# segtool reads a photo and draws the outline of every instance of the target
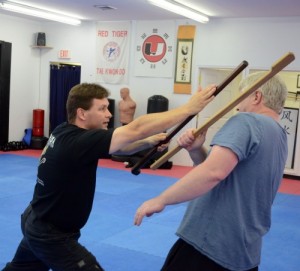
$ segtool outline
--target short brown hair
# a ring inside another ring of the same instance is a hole
[[[74,123],[76,116],[77,109],[80,108],[87,110],[91,107],[93,98],[94,99],[100,99],[107,98],[110,94],[108,90],[101,86],[97,84],[91,83],[84,83],[76,85],[70,90],[70,91],[68,95],[66,106],[68,122],[70,123]]]

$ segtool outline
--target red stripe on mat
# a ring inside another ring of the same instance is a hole
[[[29,149],[25,149],[27,150],[12,151],[6,152],[0,151],[0,154],[13,154],[17,155],[24,156],[39,157],[41,154],[42,150],[37,150]]]
[[[165,176],[169,177],[180,178],[190,171],[192,167],[182,166],[173,165],[172,170],[166,169],[159,169],[155,170],[147,169],[142,169],[140,174],[141,178],[143,173],[161,176]],[[300,181],[291,179],[283,178],[282,184],[279,189],[279,192],[289,194],[300,195]],[[98,164],[99,166],[109,168],[129,171],[130,173],[131,169],[129,168],[125,168],[124,162],[119,162],[113,161],[109,159],[101,159]],[[0,150],[0,155],[6,153],[24,156],[37,157],[41,155],[42,150],[27,149],[27,150],[16,151],[6,152],[1,152]]]
[[[283,178],[283,180],[279,190],[279,192],[289,194],[300,195],[300,182],[299,180],[295,180],[291,179]]]

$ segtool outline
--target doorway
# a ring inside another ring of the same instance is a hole
[[[11,63],[11,56],[12,44],[4,41],[0,41],[0,146],[2,146],[8,142],[9,138],[9,113],[10,93],[10,85]]]
[[[72,87],[80,83],[81,73],[81,64],[63,63],[52,62],[50,65],[50,115],[49,130],[49,134],[60,124],[67,121],[66,107],[66,103],[69,92]]]

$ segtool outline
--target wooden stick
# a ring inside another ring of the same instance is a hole
[[[293,53],[289,52],[272,65],[271,70],[269,71],[252,85],[245,90],[235,99],[225,107],[214,115],[195,131],[194,135],[197,137],[204,131],[206,130],[223,116],[231,110],[236,106],[243,100],[255,91],[280,71],[293,61],[295,57]],[[179,146],[177,146],[171,150],[161,157],[150,166],[151,169],[157,169],[171,157],[183,148]]]
[[[167,136],[165,140],[160,142],[156,145],[142,158],[134,165],[131,171],[132,174],[137,175],[140,173],[140,169],[157,153],[157,148],[162,145],[168,143],[174,135],[186,125],[195,115],[192,115],[188,117],[180,124],[170,133]],[[236,78],[238,74],[242,71],[248,66],[248,62],[244,60],[240,64],[240,65],[235,68],[231,73],[217,88],[213,95],[216,96],[235,78]]]

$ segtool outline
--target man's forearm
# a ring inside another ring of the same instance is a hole
[[[158,196],[165,205],[171,205],[184,202],[189,201],[206,193],[216,186],[220,181],[214,174],[210,174],[202,165],[200,165],[192,170],[186,175],[173,185],[171,186]]]
[[[126,146],[114,154],[119,155],[130,155],[135,153],[152,147],[152,145],[145,139],[141,140],[139,140],[132,143]]]
[[[150,135],[155,134],[162,131],[165,131],[170,128],[177,124],[182,122],[190,116],[194,115],[201,111],[208,103],[212,101],[214,97],[213,94],[216,89],[216,85],[211,85],[203,89],[199,88],[199,90],[191,97],[187,103],[177,108],[163,112],[144,115],[131,122],[131,127],[141,135],[143,135],[138,139],[144,138]]]
[[[206,193],[216,186],[219,183],[226,178],[238,163],[238,159],[235,153],[228,148],[218,146],[214,146],[210,152],[209,156],[205,160],[204,162],[194,168],[177,182],[166,190],[159,196],[166,205],[174,204],[182,202],[191,200],[202,195]]]
[[[141,116],[136,119],[132,122],[128,124],[135,131],[140,135],[143,135],[142,138],[158,133],[162,131],[165,131],[183,121],[190,116],[190,112],[186,108],[182,106],[182,107],[163,112],[157,113],[153,113]]]

